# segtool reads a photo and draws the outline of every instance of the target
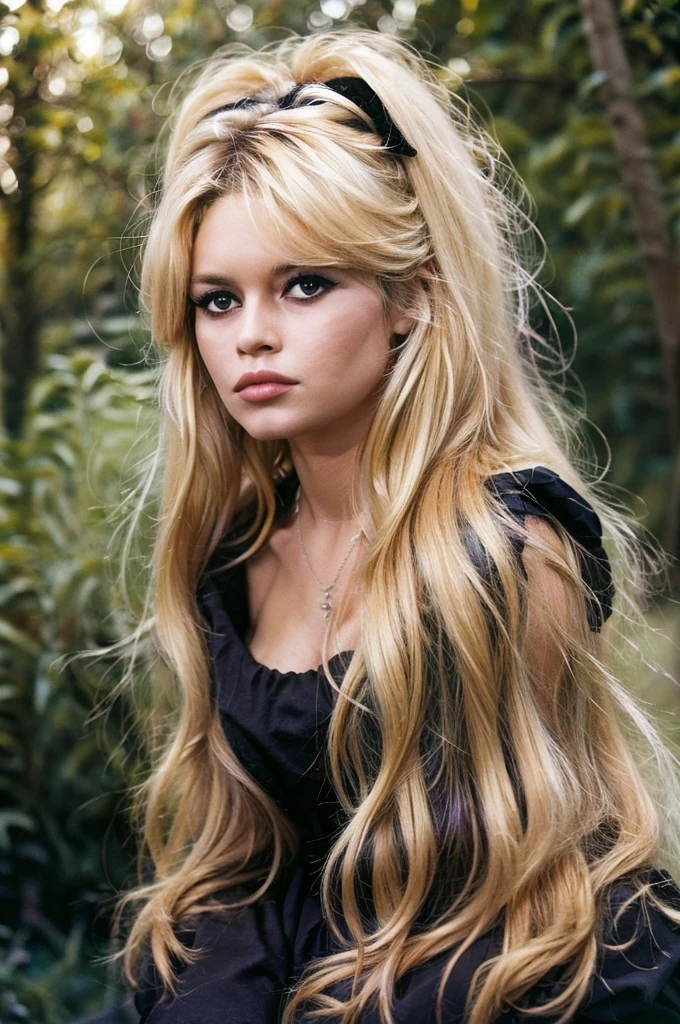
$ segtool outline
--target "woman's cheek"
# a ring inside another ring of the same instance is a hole
[[[229,375],[228,356],[223,341],[216,337],[210,337],[210,331],[196,332],[197,346],[200,356],[214,383],[220,392],[225,388]]]

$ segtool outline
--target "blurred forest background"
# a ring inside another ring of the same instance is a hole
[[[116,641],[126,625],[111,563],[112,510],[129,494],[135,468],[131,447],[153,420],[155,370],[127,274],[141,240],[130,227],[155,183],[150,156],[167,107],[169,86],[188,65],[234,39],[256,47],[292,31],[304,34],[351,22],[403,37],[441,63],[448,87],[461,93],[503,146],[535,201],[537,223],[551,254],[538,279],[572,312],[579,344],[564,313],[551,309],[573,372],[566,390],[592,421],[588,434],[615,493],[673,555],[677,552],[678,242],[680,231],[680,7],[669,0],[431,0],[253,0],[5,0],[0,5],[0,331],[3,381],[0,469],[0,1021],[62,1023],[118,1006],[121,1021],[135,1019],[114,968],[97,959],[116,947],[108,938],[111,898],[132,878],[136,848],[125,819],[126,787],[138,779],[139,757],[124,707],[96,717],[91,712],[117,681],[117,662],[63,661],[63,655]],[[671,592],[649,609],[659,640],[651,653],[670,673],[631,673],[633,687],[673,718],[677,614]],[[551,331],[547,311],[537,306],[533,327],[545,337]],[[609,27],[590,16],[613,14]],[[618,59],[617,76],[605,66]]]

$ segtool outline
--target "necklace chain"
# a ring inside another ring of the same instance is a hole
[[[294,512],[297,524],[298,534],[303,555],[311,574],[324,592],[324,601],[320,604],[320,608],[324,611],[326,619],[329,619],[333,609],[330,598],[330,592],[335,585],[355,545],[361,536],[361,531],[352,537],[350,547],[337,572],[332,582],[326,586],[318,578],[314,572],[308,558],[304,544],[301,531],[299,509],[300,487],[298,487],[295,500],[295,508]]]

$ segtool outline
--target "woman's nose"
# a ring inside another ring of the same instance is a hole
[[[244,352],[252,352],[262,347],[269,349],[281,347],[280,333],[275,309],[272,304],[262,299],[246,299],[239,314],[238,348]]]

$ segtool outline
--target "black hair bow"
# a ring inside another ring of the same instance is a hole
[[[306,84],[322,84],[353,102],[371,118],[386,150],[392,154],[409,157],[417,156],[417,151],[410,145],[392,119],[384,104],[373,88],[364,79],[354,76],[342,76],[320,83],[302,83],[297,85],[277,101],[279,108],[288,108],[298,105],[314,105],[325,101],[315,97],[305,98],[296,103],[298,95]],[[225,104],[205,116],[211,117],[223,111],[257,104],[263,102],[258,98],[247,96],[234,102]],[[357,127],[365,131],[365,124],[356,122]]]

